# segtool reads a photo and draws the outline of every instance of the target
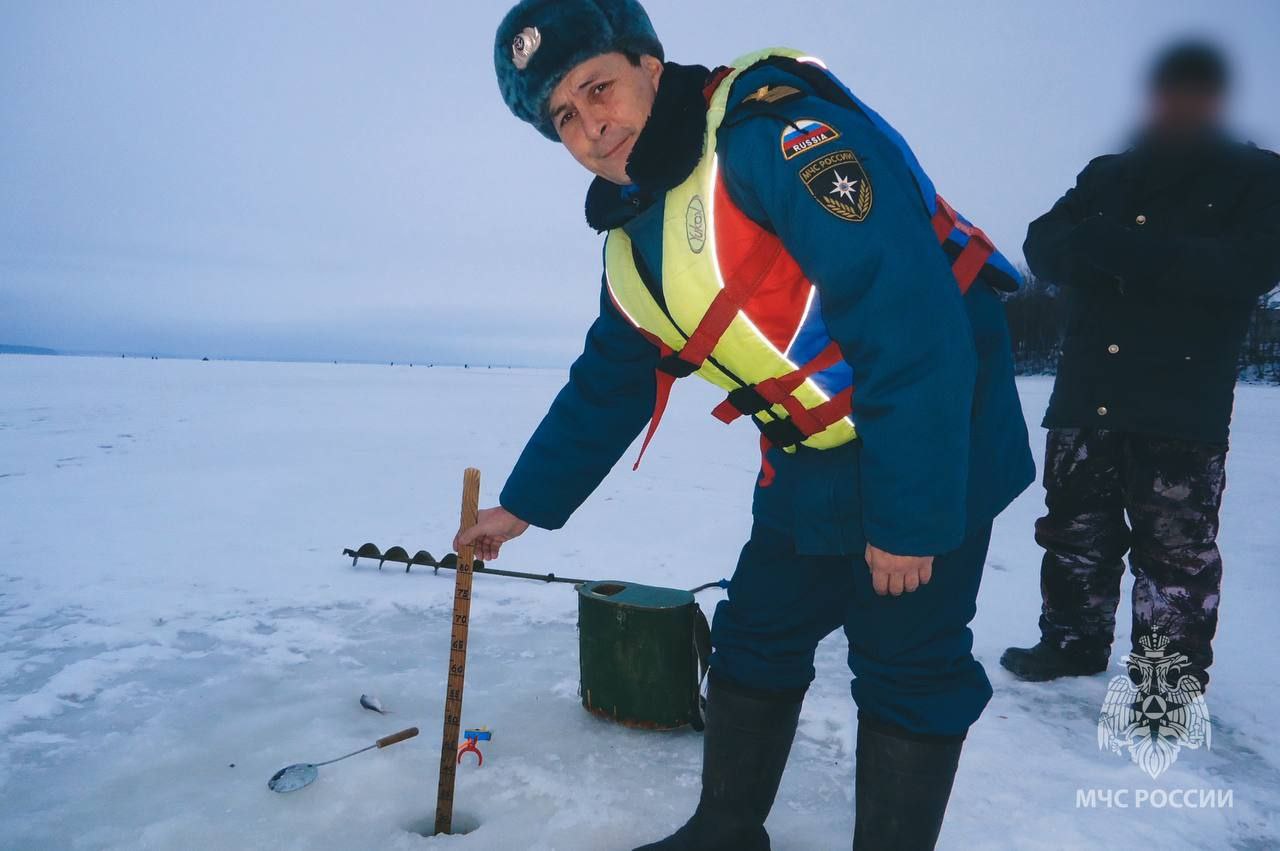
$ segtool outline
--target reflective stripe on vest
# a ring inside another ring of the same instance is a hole
[[[674,379],[696,373],[730,393],[712,413],[726,423],[744,414],[755,415],[762,432],[762,446],[778,445],[793,453],[797,444],[826,450],[857,439],[853,418],[853,372],[826,333],[816,291],[776,236],[757,225],[733,204],[719,174],[716,141],[733,83],[742,71],[771,56],[821,64],[795,51],[771,49],[737,59],[731,69],[717,74],[708,88],[707,127],[702,158],[688,178],[665,195],[662,265],[655,287],[661,287],[665,308],[653,297],[634,258],[632,241],[621,227],[610,231],[605,246],[606,283],[617,309],[661,350],[654,413],[640,453],[642,458],[662,418]],[[925,204],[940,242],[964,245],[951,265],[961,291],[965,293],[994,253],[991,241],[937,196]]]

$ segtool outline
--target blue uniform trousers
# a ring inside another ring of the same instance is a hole
[[[972,530],[958,549],[935,559],[931,582],[899,597],[876,595],[863,555],[799,555],[792,535],[757,521],[742,552],[725,599],[717,605],[712,630],[712,674],[757,691],[803,693],[815,676],[814,659],[817,643],[842,626],[849,641],[848,663],[854,675],[851,691],[860,712],[914,732],[933,735],[960,735],[979,717],[993,693],[982,665],[972,655],[971,621],[991,533],[990,523]]]

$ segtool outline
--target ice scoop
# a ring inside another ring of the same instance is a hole
[[[417,736],[419,732],[415,726],[377,740],[374,744],[328,761],[317,763],[301,763],[289,765],[275,773],[268,782],[268,788],[277,793],[292,792],[310,785],[317,779],[319,767],[337,762],[376,748],[381,749]]]

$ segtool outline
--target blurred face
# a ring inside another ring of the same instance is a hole
[[[1152,92],[1149,103],[1149,127],[1159,136],[1174,138],[1194,136],[1219,126],[1223,116],[1225,100],[1221,93],[1192,89],[1158,89]]]
[[[564,145],[578,162],[591,172],[615,184],[625,185],[631,182],[626,171],[628,157],[651,112],[663,69],[663,63],[654,56],[643,56],[638,67],[620,52],[593,57],[573,68],[552,92],[549,103],[552,121]]]

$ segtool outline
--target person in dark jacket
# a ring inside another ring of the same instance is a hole
[[[1007,649],[1000,663],[1022,679],[1037,681],[1104,671],[1109,661],[1126,551],[1134,574],[1132,647],[1150,633],[1163,634],[1205,686],[1217,621],[1222,564],[1216,542],[1238,356],[1251,311],[1280,278],[1280,157],[1230,138],[1222,124],[1229,77],[1225,57],[1212,45],[1188,41],[1169,48],[1155,64],[1150,81],[1150,118],[1131,150],[1093,160],[1053,208],[1030,225],[1023,252],[1033,273],[1063,288],[1067,305],[1067,327],[1057,378],[1044,422],[1048,435],[1044,475],[1048,513],[1036,523],[1036,539],[1043,548],[1041,638],[1035,647]]]
[[[718,69],[668,62],[647,15],[636,0],[523,0],[502,21],[495,42],[495,67],[507,106],[596,175],[586,197],[587,224],[608,233],[599,313],[565,384],[523,451],[499,499],[454,540],[487,560],[531,525],[558,530],[595,489],[655,414],[676,376],[709,373],[739,384],[729,402],[751,408],[753,394],[780,393],[787,402],[752,408],[768,450],[753,502],[754,525],[713,623],[701,797],[689,823],[651,848],[668,851],[763,851],[771,845],[764,825],[787,761],[819,641],[839,628],[848,635],[853,697],[859,709],[854,848],[923,851],[935,847],[966,733],[991,698],[990,680],[972,653],[972,621],[993,519],[1034,479],[1034,465],[1014,381],[1009,337],[997,289],[1016,286],[1012,270],[977,229],[952,217],[902,139],[818,64],[797,51],[761,51]],[[715,315],[728,320],[701,356],[694,341]],[[756,289],[725,313],[716,308],[738,294],[745,282]],[[783,381],[823,358],[836,355],[786,389]],[[825,402],[799,400],[821,380]]]

